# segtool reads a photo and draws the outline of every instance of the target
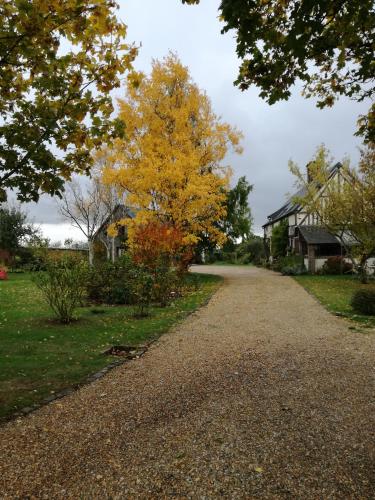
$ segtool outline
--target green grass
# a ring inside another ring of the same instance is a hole
[[[207,301],[220,284],[221,278],[216,276],[195,274],[189,277],[192,285],[184,296],[165,308],[152,307],[150,317],[139,319],[134,319],[132,306],[102,306],[79,308],[77,321],[67,325],[62,325],[53,320],[52,314],[32,280],[30,274],[10,274],[9,281],[0,281],[0,420],[7,418],[21,408],[40,401],[54,393],[83,382],[86,378],[112,362],[116,358],[102,355],[103,350],[115,344],[136,345],[151,341],[165,332],[175,323]]]
[[[359,323],[362,326],[373,328],[375,327],[375,317],[356,314],[350,305],[351,298],[354,292],[362,288],[370,287],[374,287],[374,284],[362,285],[357,278],[348,276],[330,276],[304,275],[293,277],[299,283],[309,292],[313,295],[330,311],[334,313],[339,313],[348,318]]]

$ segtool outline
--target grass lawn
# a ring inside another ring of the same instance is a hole
[[[362,288],[375,287],[373,284],[363,285],[354,277],[346,276],[330,276],[305,275],[294,277],[306,290],[312,294],[330,311],[335,313],[339,313],[361,324],[361,326],[366,326],[370,328],[375,328],[375,316],[368,316],[356,314],[350,305],[351,298],[354,292]]]
[[[20,409],[40,401],[54,393],[84,381],[86,377],[100,370],[116,358],[100,354],[107,348],[115,344],[126,345],[136,345],[155,339],[186,315],[205,303],[218,287],[222,278],[217,276],[194,274],[189,277],[194,285],[199,284],[199,288],[194,287],[183,297],[176,300],[166,308],[152,308],[150,317],[140,319],[134,319],[132,306],[106,306],[81,308],[78,313],[78,320],[68,325],[61,325],[52,319],[52,314],[32,280],[30,274],[10,274],[9,281],[0,281],[0,422]]]

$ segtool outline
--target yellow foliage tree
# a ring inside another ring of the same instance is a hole
[[[237,154],[241,152],[240,141],[242,134],[214,114],[209,98],[192,81],[188,71],[175,55],[171,54],[161,61],[153,61],[151,76],[140,75],[138,85],[129,82],[125,99],[119,101],[119,117],[126,123],[126,138],[115,141],[110,150],[104,151],[106,162],[103,178],[105,183],[116,186],[120,193],[125,196],[128,204],[137,210],[135,219],[121,221],[128,229],[129,246],[133,242],[138,226],[154,222],[167,224],[183,232],[183,245],[190,246],[196,244],[202,234],[219,244],[226,239],[216,222],[225,217],[225,203],[231,169],[221,164],[231,146]]]

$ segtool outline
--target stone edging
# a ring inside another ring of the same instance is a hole
[[[83,381],[60,391],[45,398],[41,401],[30,406],[22,408],[4,420],[5,423],[32,413],[42,407],[72,394],[81,388],[93,382],[102,378],[110,371],[117,367],[135,359],[138,359],[144,355],[148,350],[151,344],[156,341],[156,339],[142,345],[137,346],[120,359],[112,362],[97,372],[90,375]],[[106,355],[104,354],[112,348],[108,348],[101,354]]]

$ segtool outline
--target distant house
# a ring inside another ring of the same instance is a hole
[[[267,221],[263,226],[265,242],[269,248],[272,248],[272,229],[283,221],[286,221],[288,227],[289,247],[290,253],[303,256],[305,265],[308,270],[313,273],[320,269],[328,257],[333,256],[345,256],[345,250],[339,239],[319,224],[318,216],[315,214],[309,214],[294,200],[304,196],[306,190],[302,189],[290,198],[285,205],[275,212],[269,215]],[[327,182],[335,181],[340,182],[349,182],[342,176],[342,163],[337,163],[331,168]],[[318,191],[319,198],[324,196],[325,187],[323,184]]]
[[[118,233],[116,237],[109,236],[107,232],[110,225],[115,223],[122,219],[129,218],[134,218],[136,212],[122,204],[118,204],[97,230],[94,236],[94,243],[96,247],[96,250],[101,247],[105,250],[107,259],[114,262],[126,249],[126,241],[127,237],[126,232],[126,228],[122,225],[118,227]]]

